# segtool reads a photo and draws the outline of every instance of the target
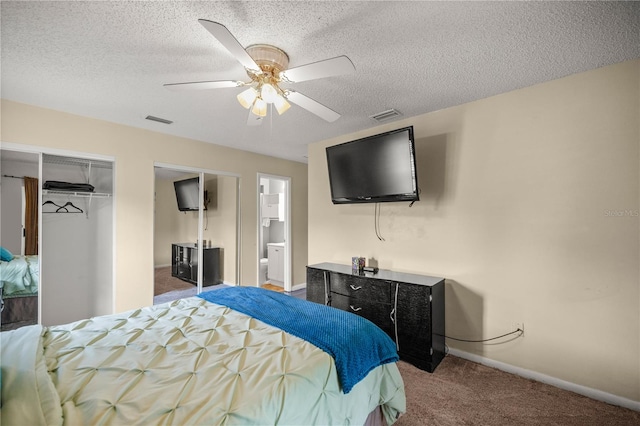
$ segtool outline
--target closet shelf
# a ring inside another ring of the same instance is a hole
[[[57,190],[44,190],[43,188],[42,193],[44,195],[56,195],[69,196],[83,198],[108,198],[113,195],[108,193],[84,192],[65,191]]]
[[[94,167],[108,169],[112,169],[113,167],[112,163],[108,161],[98,160],[79,158],[73,158],[61,156],[53,155],[44,155],[43,158],[43,163],[48,164],[56,164],[76,166],[85,167]]]

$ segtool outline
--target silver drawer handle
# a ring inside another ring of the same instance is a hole
[[[355,287],[354,285],[350,285],[350,288],[355,291],[359,290],[363,287],[359,286]]]
[[[360,307],[356,308],[352,305],[350,305],[350,309],[351,307],[352,311],[357,312],[363,309]]]

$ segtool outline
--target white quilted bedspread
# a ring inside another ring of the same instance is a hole
[[[326,353],[307,342],[231,309],[194,297],[152,307],[43,329],[33,326],[1,334],[2,354],[2,424],[76,424],[80,425],[241,424],[340,425],[363,424],[367,415],[380,404],[389,425],[406,409],[402,378],[394,363],[377,367],[346,396],[340,389],[333,359]]]

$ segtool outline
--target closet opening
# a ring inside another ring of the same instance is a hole
[[[41,270],[42,284],[41,321],[43,325],[56,325],[113,313],[114,305],[113,276],[114,236],[114,199],[113,195],[114,169],[113,162],[108,160],[67,155],[55,155],[43,153],[42,157],[41,182],[41,232],[42,254]]]
[[[2,176],[1,187],[1,230],[2,259],[0,265],[2,304],[1,325],[2,331],[36,323],[47,326],[68,323],[85,318],[114,313],[114,276],[113,265],[114,235],[113,162],[111,158],[80,153],[57,151],[56,155],[15,144],[5,144],[0,153]]]

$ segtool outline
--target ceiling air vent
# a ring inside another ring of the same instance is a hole
[[[370,118],[379,122],[388,120],[392,118],[398,117],[402,115],[400,112],[394,109],[390,109],[370,116]]]
[[[151,121],[154,121],[165,124],[172,124],[173,122],[173,121],[157,117],[149,115],[148,116],[144,118]]]

